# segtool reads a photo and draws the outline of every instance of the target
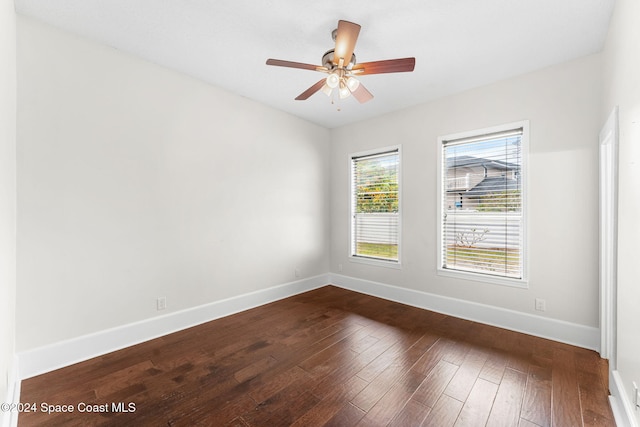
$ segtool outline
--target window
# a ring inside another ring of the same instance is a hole
[[[525,189],[528,122],[513,124],[464,134],[452,135],[439,138],[441,153],[439,160],[439,226],[439,258],[438,273],[519,286],[526,286],[525,213]]]
[[[400,147],[396,147],[374,152],[356,154],[351,156],[351,250],[350,254],[353,260],[368,261],[385,261],[387,265],[395,263],[399,265],[400,205],[400,188],[399,181],[400,159]]]

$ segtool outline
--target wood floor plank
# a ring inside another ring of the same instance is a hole
[[[431,370],[422,383],[415,392],[411,399],[417,401],[430,408],[434,407],[440,396],[447,387],[449,383],[459,368],[458,366],[444,360],[440,360],[436,366]]]
[[[135,421],[141,425],[152,424],[152,420],[159,418],[166,419],[172,424],[180,423],[187,424],[192,419],[199,420],[207,417],[211,410],[223,407],[230,404],[240,404],[245,408],[247,403],[246,394],[245,385],[240,385],[232,378],[220,379],[210,376],[199,379],[203,387],[186,387],[183,394],[171,394],[163,399],[153,400],[144,405],[136,404]],[[235,417],[229,414],[228,422]]]
[[[391,347],[360,371],[357,375],[366,381],[372,381],[399,357],[401,357],[405,351],[418,341],[421,337],[423,333],[413,332],[402,338]]]
[[[197,425],[207,426],[218,425],[225,425],[237,419],[237,413],[244,413],[255,407],[255,402],[247,396],[240,396],[237,398],[223,403],[219,405],[207,407],[206,410],[200,409],[190,413],[188,415],[171,421],[169,425],[173,427],[189,427]]]
[[[478,378],[473,387],[454,425],[456,427],[484,427],[488,418],[498,389],[498,385],[484,379]]]
[[[233,374],[234,378],[240,383],[245,382],[253,378],[275,366],[277,364],[277,360],[273,356],[269,356],[254,362],[243,368],[237,371]]]
[[[250,427],[249,424],[246,423],[242,417],[237,417],[225,426],[226,427]]]
[[[317,353],[311,357],[303,361],[298,365],[312,376],[316,378],[321,378],[330,373],[333,368],[332,366],[335,360],[350,360],[356,357],[357,353],[350,349],[349,343],[345,342],[340,342]]]
[[[466,356],[462,364],[454,376],[449,383],[444,393],[462,402],[466,401],[467,397],[469,394],[478,377],[487,358],[487,354],[476,349],[472,349]]]
[[[547,427],[551,425],[551,398],[552,392],[551,373],[551,369],[537,366],[531,366],[528,376],[521,417],[533,423],[542,427]]]
[[[300,358],[306,359],[321,351],[326,349],[347,338],[363,328],[363,326],[345,319],[340,320],[332,323],[328,326],[318,330],[311,335],[307,335],[307,330],[302,334],[303,338],[297,336],[295,342],[288,341],[291,335],[286,338],[276,346],[270,348],[270,354],[280,361],[295,360],[298,364]]]
[[[304,352],[308,357],[298,363],[298,366],[313,374],[315,369],[315,371],[320,370],[324,363],[331,358],[343,354],[351,354],[350,344],[347,338],[363,327],[359,325],[351,325],[344,330],[329,337],[321,342],[316,343],[313,350]],[[317,375],[321,375],[321,372],[316,372]]]
[[[308,373],[298,366],[294,366],[294,367],[266,380],[261,378],[256,381],[252,381],[248,389],[248,394],[258,403],[262,402],[266,400],[294,382],[302,381],[306,378],[311,379]]]
[[[22,413],[18,419],[19,426],[155,426],[228,425],[240,427],[275,426],[331,426],[426,425],[445,426],[474,424],[536,426],[614,426],[613,417],[608,402],[608,365],[593,351],[419,309],[331,286],[326,286],[136,345],[21,382],[22,401],[75,404],[135,404],[135,412],[71,413]]]
[[[345,382],[335,387],[328,393],[312,408],[294,422],[291,427],[305,427],[319,425],[323,425],[333,418],[337,413],[343,409],[344,402],[350,400],[362,390],[368,383],[360,378],[354,375]]]
[[[449,354],[454,351],[454,342],[444,337],[440,336],[436,342],[428,349],[414,365],[411,369],[426,376],[441,360],[446,360]]]
[[[552,424],[555,426],[579,426],[583,424],[582,419],[578,381],[577,376],[575,358],[575,353],[570,349],[565,349],[555,348],[553,359],[552,384],[553,393],[552,396]]]
[[[598,362],[600,373],[600,377],[603,384],[604,388],[608,393],[609,391],[609,367],[608,360],[599,358]]]
[[[459,341],[459,338],[452,338],[450,340],[445,353],[442,359],[448,362],[459,366],[463,364],[466,356],[472,347],[468,343],[464,341]]]
[[[324,424],[324,427],[337,427],[354,426],[358,424],[365,414],[362,410],[347,402],[341,408],[331,419]]]
[[[612,418],[608,396],[609,392],[608,387],[608,369],[602,369],[608,367],[607,363],[592,351],[577,349],[575,353],[582,413],[585,426],[594,426],[598,425],[607,426],[616,424]]]
[[[524,356],[520,354],[509,354],[507,360],[506,367],[523,373],[527,373],[529,369],[531,362],[531,358]]]
[[[355,357],[339,361],[340,363],[329,373],[325,377],[317,379],[312,391],[319,396],[330,393],[337,383],[343,382],[345,378],[350,378],[360,371],[373,360],[385,351],[396,342],[394,337],[387,336],[380,339],[372,346]],[[368,384],[364,379],[363,381]]]
[[[449,427],[454,425],[463,406],[463,402],[457,400],[444,394],[442,394],[440,398],[436,403],[433,409],[429,413],[421,425],[427,427]]]
[[[394,359],[390,360],[385,370],[383,371],[371,381],[367,387],[352,400],[353,404],[367,412],[391,389],[394,384],[405,376],[413,365],[433,344],[438,338],[433,335],[428,334],[420,337],[401,353],[397,354]],[[406,344],[412,343],[412,337]],[[420,383],[424,376],[420,375]]]
[[[423,375],[408,369],[375,404],[367,413],[360,424],[369,425],[386,425],[391,421],[410,399],[414,392],[424,379]]]
[[[521,418],[519,422],[518,427],[540,427],[539,425],[531,422],[523,418]]]
[[[521,372],[510,369],[506,369],[501,382],[487,422],[487,427],[509,427],[518,425],[518,421],[520,417],[522,405],[527,379],[527,375]]]
[[[503,352],[495,351],[491,351],[478,377],[490,381],[496,384],[500,384],[507,365],[507,359]]]
[[[364,326],[357,324],[349,323],[345,325],[340,325],[338,329],[331,328],[331,331],[326,333],[322,339],[318,340],[311,339],[307,342],[301,342],[293,346],[276,346],[272,348],[270,354],[280,362],[280,368],[273,373],[277,373],[290,368],[296,365],[301,365],[305,360],[315,358],[319,361],[326,360],[331,354],[335,354],[343,349],[343,346],[333,347],[337,344],[343,341],[354,334]],[[309,367],[313,366],[313,362],[307,362]]]
[[[596,364],[596,372],[578,372],[578,379],[580,400],[584,426],[613,426],[616,424],[610,415],[608,396],[600,377],[599,370]]]
[[[389,424],[390,427],[420,426],[431,409],[418,401],[410,399],[407,403],[393,419]]]
[[[357,353],[361,353],[363,352],[381,340],[371,335],[367,335],[367,336],[351,345],[350,349]]]
[[[294,382],[268,399],[260,403],[251,410],[243,414],[242,417],[246,422],[253,426],[286,426],[291,425],[294,421],[302,416],[319,402],[319,399],[309,391],[310,385],[312,380],[301,380]]]

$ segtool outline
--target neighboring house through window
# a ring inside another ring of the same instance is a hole
[[[526,173],[528,121],[462,134],[439,137],[440,152],[439,161],[439,259],[438,272],[442,274],[519,286],[526,286],[525,180]]]
[[[383,263],[387,265],[398,265],[400,260],[399,252],[400,228],[400,147],[391,147],[370,152],[354,154],[350,156],[351,166],[351,224],[350,255],[352,260],[377,263]]]

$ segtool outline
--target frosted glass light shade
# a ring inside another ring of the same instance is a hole
[[[351,92],[355,91],[358,87],[360,83],[359,82],[355,77],[350,77],[346,80],[346,84],[348,88]]]
[[[340,77],[336,74],[334,73],[330,73],[326,80],[327,87],[328,86],[330,87],[328,88],[333,88],[337,87],[340,81]]]
[[[340,99],[344,99],[350,96],[351,92],[347,86],[343,83],[340,88],[339,91],[339,93]]]

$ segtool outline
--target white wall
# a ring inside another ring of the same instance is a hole
[[[619,139],[618,270],[618,329],[617,366],[623,387],[629,402],[633,402],[632,380],[640,386],[640,270],[638,245],[640,241],[640,88],[639,80],[640,72],[640,27],[637,20],[640,15],[640,2],[633,0],[617,0],[603,57],[605,74],[605,98],[603,114],[608,114],[615,105],[619,105]],[[640,411],[633,411],[636,421],[640,425]]]
[[[349,276],[539,315],[592,327],[598,327],[598,137],[600,121],[601,79],[601,57],[594,55],[401,111],[375,119],[332,130],[332,247],[331,270]],[[437,169],[437,136],[494,126],[526,119],[530,120],[530,216],[530,280],[528,290],[445,277],[436,275],[437,249]],[[349,262],[348,257],[349,202],[348,154],[397,144],[402,144],[402,266],[400,270]],[[547,299],[547,312],[534,312],[535,297]]]
[[[9,376],[13,369],[15,333],[16,251],[15,247],[16,237],[16,126],[16,45],[15,24],[16,18],[13,1],[3,0],[0,4],[0,402],[8,401],[9,383]],[[4,414],[0,413],[0,423]]]
[[[298,267],[301,279],[329,271],[329,131],[320,127],[115,50],[24,18],[18,17],[18,231],[17,352],[296,280],[293,272]],[[167,296],[167,311],[156,311],[157,296]]]

